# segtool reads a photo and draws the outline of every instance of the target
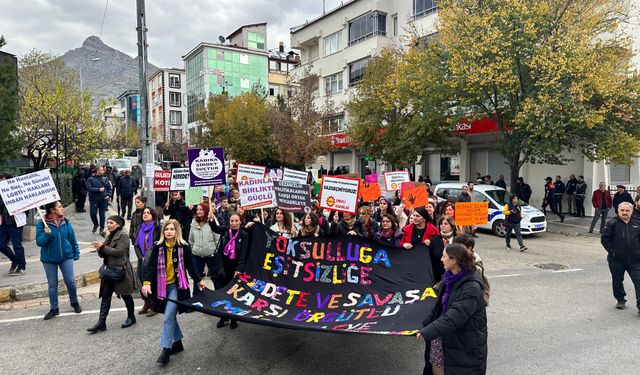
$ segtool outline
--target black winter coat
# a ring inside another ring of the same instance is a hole
[[[629,192],[625,190],[622,194],[616,192],[613,197],[612,204],[613,209],[614,207],[616,214],[617,212],[617,208],[620,203],[625,202],[632,203],[630,204],[634,205],[634,201],[632,197]]]
[[[364,224],[360,220],[356,220],[354,225],[352,229],[348,227],[344,220],[340,220],[337,224],[333,222],[330,222],[330,229],[329,231],[331,236],[342,235],[346,235],[352,230],[356,232],[358,236],[366,237],[367,232],[365,227],[364,229]]]
[[[166,306],[166,300],[159,300],[157,297],[157,277],[158,255],[160,250],[160,246],[155,244],[151,253],[147,267],[145,268],[144,281],[151,283],[151,295],[154,300],[154,311],[164,313]],[[176,283],[178,282],[177,278],[179,266],[178,250],[181,246],[183,249],[184,265],[185,270],[197,285],[202,279],[196,268],[192,253],[188,244],[181,245],[177,243],[173,251],[173,265],[176,278]],[[180,301],[189,299],[191,296],[190,289],[178,289],[176,298]],[[190,309],[181,305],[177,308],[180,314]],[[162,249],[165,253],[165,261],[166,259],[166,250],[163,244]]]
[[[235,240],[236,241],[235,248],[236,259],[238,263],[236,271],[240,272],[244,272],[245,266],[247,261],[249,250],[249,235],[245,230],[241,229]],[[215,221],[209,221],[212,231],[220,235],[220,239],[218,251],[223,257],[227,257],[224,254],[224,247],[228,244],[230,239],[229,234],[229,227],[218,225]],[[234,275],[227,275],[227,277],[231,277]]]
[[[117,181],[117,191],[118,195],[127,198],[132,198],[136,192],[138,187],[137,181],[133,177],[129,176],[120,176]]]
[[[525,184],[519,184],[516,189],[516,193],[520,199],[527,203],[529,203],[530,198],[532,194],[532,192],[531,188],[529,184],[523,183]]]
[[[640,222],[632,218],[627,224],[618,217],[608,221],[605,225],[604,230],[601,236],[601,243],[611,257],[619,261],[627,263],[636,263],[640,262]]]
[[[73,177],[72,184],[72,193],[75,195],[86,195],[87,193],[86,180],[83,175],[77,175]]]
[[[441,280],[445,270],[443,264],[441,260],[445,246],[444,241],[441,235],[436,236],[432,237],[428,248],[432,269],[434,279],[434,283],[438,283]]]
[[[438,298],[438,303],[432,316],[423,322],[424,326],[420,331],[427,344],[438,337],[442,337],[445,369],[445,375],[486,374],[487,348],[487,321],[486,308],[483,301],[483,291],[484,285],[481,276],[474,272],[466,275],[454,285],[448,301],[448,308],[445,314],[441,314],[441,302],[444,292],[444,282]]]

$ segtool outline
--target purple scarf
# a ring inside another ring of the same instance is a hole
[[[165,248],[160,246],[158,253],[157,278],[157,291],[158,299],[163,300],[166,298],[166,292],[167,280],[166,271]],[[178,289],[188,289],[188,284],[184,267],[184,252],[183,247],[178,247],[178,269],[177,273],[178,283]]]
[[[455,275],[449,271],[445,271],[445,293],[442,300],[442,315],[446,312],[448,308],[448,301],[452,291],[454,284],[460,280],[463,276],[467,274],[467,270],[463,269]]]
[[[155,228],[155,222],[151,221],[149,224],[142,222],[140,229],[136,238],[135,245],[139,247],[143,256],[146,256],[147,249],[153,249],[153,232]]]
[[[229,240],[227,244],[224,249],[224,255],[228,256],[231,260],[236,259],[235,248],[235,241],[238,236],[240,229],[238,229],[234,236],[232,229],[229,229]]]

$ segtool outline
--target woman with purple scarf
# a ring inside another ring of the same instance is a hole
[[[424,326],[417,335],[418,339],[422,339],[426,342],[424,374],[486,374],[487,344],[487,325],[486,308],[483,298],[483,291],[485,284],[476,271],[474,256],[464,245],[454,243],[447,246],[441,259],[445,269],[443,281],[436,286],[439,296],[438,303],[431,316],[423,322]]]
[[[144,280],[144,270],[147,266],[154,244],[160,238],[160,227],[157,221],[157,215],[155,209],[148,207],[144,207],[141,213],[141,220],[136,233],[132,235],[134,243],[134,249],[138,259],[138,264],[137,269],[139,280]],[[137,314],[144,314],[148,317],[156,315],[153,303],[153,298],[147,298],[143,296],[145,302],[143,308]]]
[[[187,311],[187,308],[166,300],[186,300],[190,298],[189,283],[187,277],[187,271],[200,290],[204,289],[205,285],[196,269],[190,247],[183,238],[180,224],[174,219],[169,219],[163,225],[159,240],[153,247],[144,276],[144,284],[141,291],[145,297],[153,296],[155,312],[164,313],[163,328],[160,345],[162,350],[157,362],[164,366],[170,361],[170,355],[176,354],[184,350],[182,342],[183,335],[177,320],[177,314]]]
[[[225,276],[224,283],[227,284],[233,279],[235,275],[244,272],[246,260],[248,254],[249,236],[241,227],[242,220],[240,214],[236,212],[230,213],[229,218],[229,227],[221,226],[218,222],[213,209],[209,211],[209,221],[213,232],[220,235],[219,249],[218,252],[222,254],[222,258]],[[216,326],[218,328],[222,328],[229,319],[222,316]],[[233,329],[237,328],[237,321],[231,318],[230,328]],[[246,228],[250,228],[253,224],[253,222],[246,223]]]

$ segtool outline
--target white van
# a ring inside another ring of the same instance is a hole
[[[131,171],[132,169],[132,165],[130,160],[125,158],[121,159],[108,159],[108,165],[112,167],[117,168],[118,172],[123,172],[126,170]]]
[[[488,223],[483,225],[478,225],[479,228],[491,230],[496,235],[502,237],[506,236],[505,217],[502,211],[503,206],[508,203],[511,193],[505,189],[492,185],[476,184],[474,190],[476,193],[476,201],[489,201],[489,208]],[[517,204],[522,207],[523,217],[521,223],[521,231],[522,235],[546,232],[547,223],[545,215],[539,210],[520,200]],[[463,183],[442,183],[435,186],[434,192],[439,202],[451,198],[456,200],[462,191]]]

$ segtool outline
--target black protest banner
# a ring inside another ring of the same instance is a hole
[[[304,212],[304,207],[311,207],[310,196],[310,189],[308,185],[301,184],[284,181],[273,181],[276,198],[277,206],[285,210],[296,213],[300,213]]]
[[[255,224],[252,245],[245,271],[220,290],[206,290],[189,300],[180,302],[206,314],[229,317],[252,323],[285,328],[333,332],[351,332],[393,335],[415,335],[425,317],[430,314],[436,302],[429,254],[423,244],[408,251],[401,248],[388,246],[356,236],[286,238],[280,237],[260,224]]]

